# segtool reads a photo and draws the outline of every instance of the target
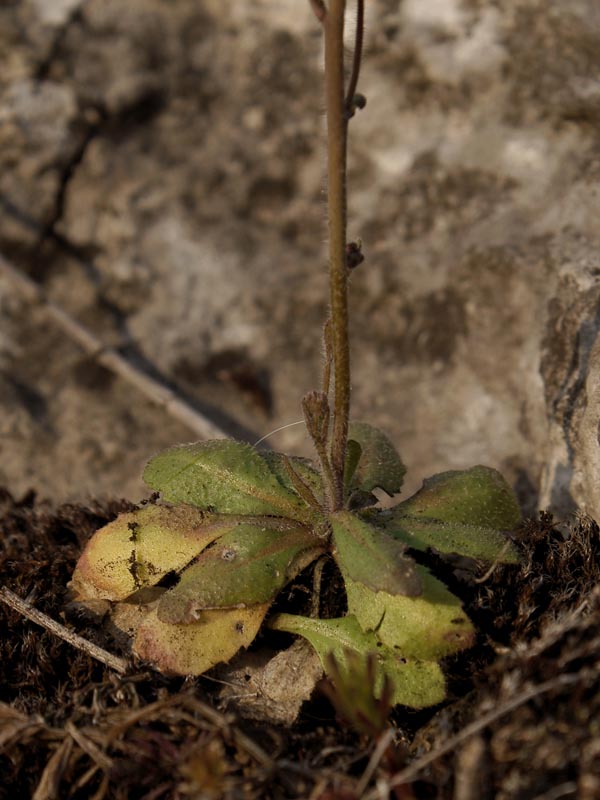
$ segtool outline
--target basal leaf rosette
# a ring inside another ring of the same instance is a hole
[[[113,620],[136,620],[126,629],[134,634],[133,652],[164,672],[200,674],[220,662],[229,660],[241,647],[247,647],[256,635],[272,601],[286,584],[325,549],[323,539],[312,527],[323,519],[294,489],[294,480],[302,480],[315,498],[322,498],[321,478],[306,459],[288,458],[276,453],[261,455],[248,445],[226,439],[172,447],[151,459],[143,475],[149,487],[160,492],[161,505],[148,505],[122,516],[95,533],[85,549],[74,572],[71,587],[77,601],[110,601],[121,605]],[[170,588],[161,585],[168,575]],[[126,611],[136,605],[135,615]]]

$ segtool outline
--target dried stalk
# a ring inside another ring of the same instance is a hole
[[[199,439],[228,438],[228,434],[185,402],[172,390],[158,382],[125,359],[114,349],[103,344],[97,336],[46,297],[43,289],[16,266],[0,255],[0,270],[29,301],[42,307],[49,318],[53,320],[71,340],[75,342],[92,358],[100,364],[132,385],[155,404],[161,407],[172,417],[193,431]]]
[[[93,658],[103,663],[121,674],[127,673],[128,667],[127,661],[112,654],[80,636],[70,631],[64,626],[37,609],[5,587],[0,587],[0,600],[7,605],[31,621],[39,625],[51,633],[57,636],[72,646],[86,653]]]

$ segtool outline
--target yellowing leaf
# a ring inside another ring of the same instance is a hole
[[[344,576],[359,581],[374,591],[386,591],[392,594],[418,595],[421,591],[421,584],[414,561],[404,555],[405,546],[366,522],[353,513],[346,511],[339,511],[330,515],[335,547],[334,556]]]
[[[204,612],[199,620],[190,624],[173,625],[160,622],[155,609],[151,611],[138,629],[133,648],[134,653],[140,658],[149,662],[161,672],[180,675],[200,675],[219,663],[228,661],[243,647],[247,647],[255,638],[270,605],[266,603],[244,609],[229,609]]]
[[[371,654],[375,654],[375,669],[374,684],[371,688],[375,697],[380,697],[386,675],[393,685],[392,704],[401,704],[416,708],[422,708],[439,703],[445,698],[445,680],[439,665],[435,661],[409,660],[383,644],[373,632],[364,632],[354,615],[336,619],[307,618],[288,614],[278,614],[269,624],[271,628],[301,635],[310,642],[317,652],[326,672],[331,664],[329,657],[334,656],[338,672],[350,682],[351,678],[349,674],[355,664],[355,656],[365,659]]]
[[[271,529],[248,524],[239,525],[208,550],[201,554],[197,561],[183,572],[179,583],[162,596],[158,610],[159,618],[165,623],[188,623],[196,619],[201,611],[207,609],[248,606],[271,600],[286,583],[323,551],[319,542],[307,529],[290,521],[272,521],[279,527]]]
[[[406,470],[394,446],[385,433],[367,423],[353,422],[349,424],[348,438],[358,444],[360,448],[360,458],[350,482],[350,489],[356,489],[368,493],[378,486],[390,495],[400,492]],[[347,465],[350,470],[358,452],[354,446],[350,452],[350,460]]]
[[[181,569],[214,540],[232,528],[235,522],[223,517],[217,517],[188,506],[174,507],[149,505],[131,512],[122,514],[114,521],[97,531],[88,542],[77,564],[70,586],[78,599],[97,599],[122,600],[142,587],[158,583],[169,571]]]
[[[442,582],[433,577],[425,567],[416,566],[424,587],[420,597],[409,597],[381,592],[373,592],[361,583],[350,580],[345,580],[349,614],[354,614],[363,630],[376,632],[379,639],[403,657],[430,660],[437,660],[473,645],[475,635],[473,625],[464,612],[460,600],[448,590]]]
[[[211,440],[192,444],[182,445],[170,448],[153,457],[146,466],[143,477],[148,486],[160,492],[165,500],[175,503],[184,503],[225,514],[278,515],[309,521],[312,517],[310,509],[298,495],[283,486],[261,455],[249,445],[231,440]]]

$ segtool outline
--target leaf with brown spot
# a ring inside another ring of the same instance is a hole
[[[316,619],[287,614],[279,614],[268,624],[271,628],[301,635],[311,643],[317,652],[326,672],[331,669],[331,655],[335,658],[338,675],[344,681],[350,683],[352,679],[350,672],[354,667],[357,659],[364,663],[371,653],[375,656],[374,683],[366,688],[376,698],[380,697],[386,682],[386,677],[392,683],[391,704],[402,704],[416,708],[422,708],[439,703],[445,698],[445,680],[439,665],[435,660],[406,659],[404,654],[384,645],[376,634],[362,629],[355,616],[332,619]]]
[[[183,505],[173,507],[158,505],[149,505],[131,512],[119,515],[117,519],[97,531],[88,542],[76,566],[70,586],[77,600],[92,599],[122,600],[141,588],[158,583],[168,572],[181,569],[212,542],[235,526],[235,520],[208,514],[192,507]]]

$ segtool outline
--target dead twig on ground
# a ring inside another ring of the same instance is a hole
[[[5,587],[0,587],[0,600],[13,609],[31,621],[41,626],[54,635],[109,667],[122,674],[126,673],[128,669],[127,661],[112,654],[82,637],[70,631],[61,624],[37,609]]]
[[[68,337],[82,348],[89,356],[114,374],[122,378],[174,418],[190,429],[201,439],[228,438],[228,434],[214,423],[189,405],[170,388],[162,384],[138,368],[122,356],[114,349],[103,344],[97,336],[57,305],[47,298],[42,288],[16,266],[0,255],[0,270],[29,301],[42,307],[47,315]]]
[[[420,772],[439,758],[452,751],[463,742],[478,733],[497,720],[522,705],[539,696],[548,692],[581,682],[587,676],[589,671],[583,670],[579,672],[560,675],[522,692],[506,702],[499,705],[466,726],[455,735],[448,739],[445,743],[419,758],[392,778],[389,783],[389,789],[395,788],[415,780]],[[371,792],[364,796],[364,800],[377,800],[378,794]]]

